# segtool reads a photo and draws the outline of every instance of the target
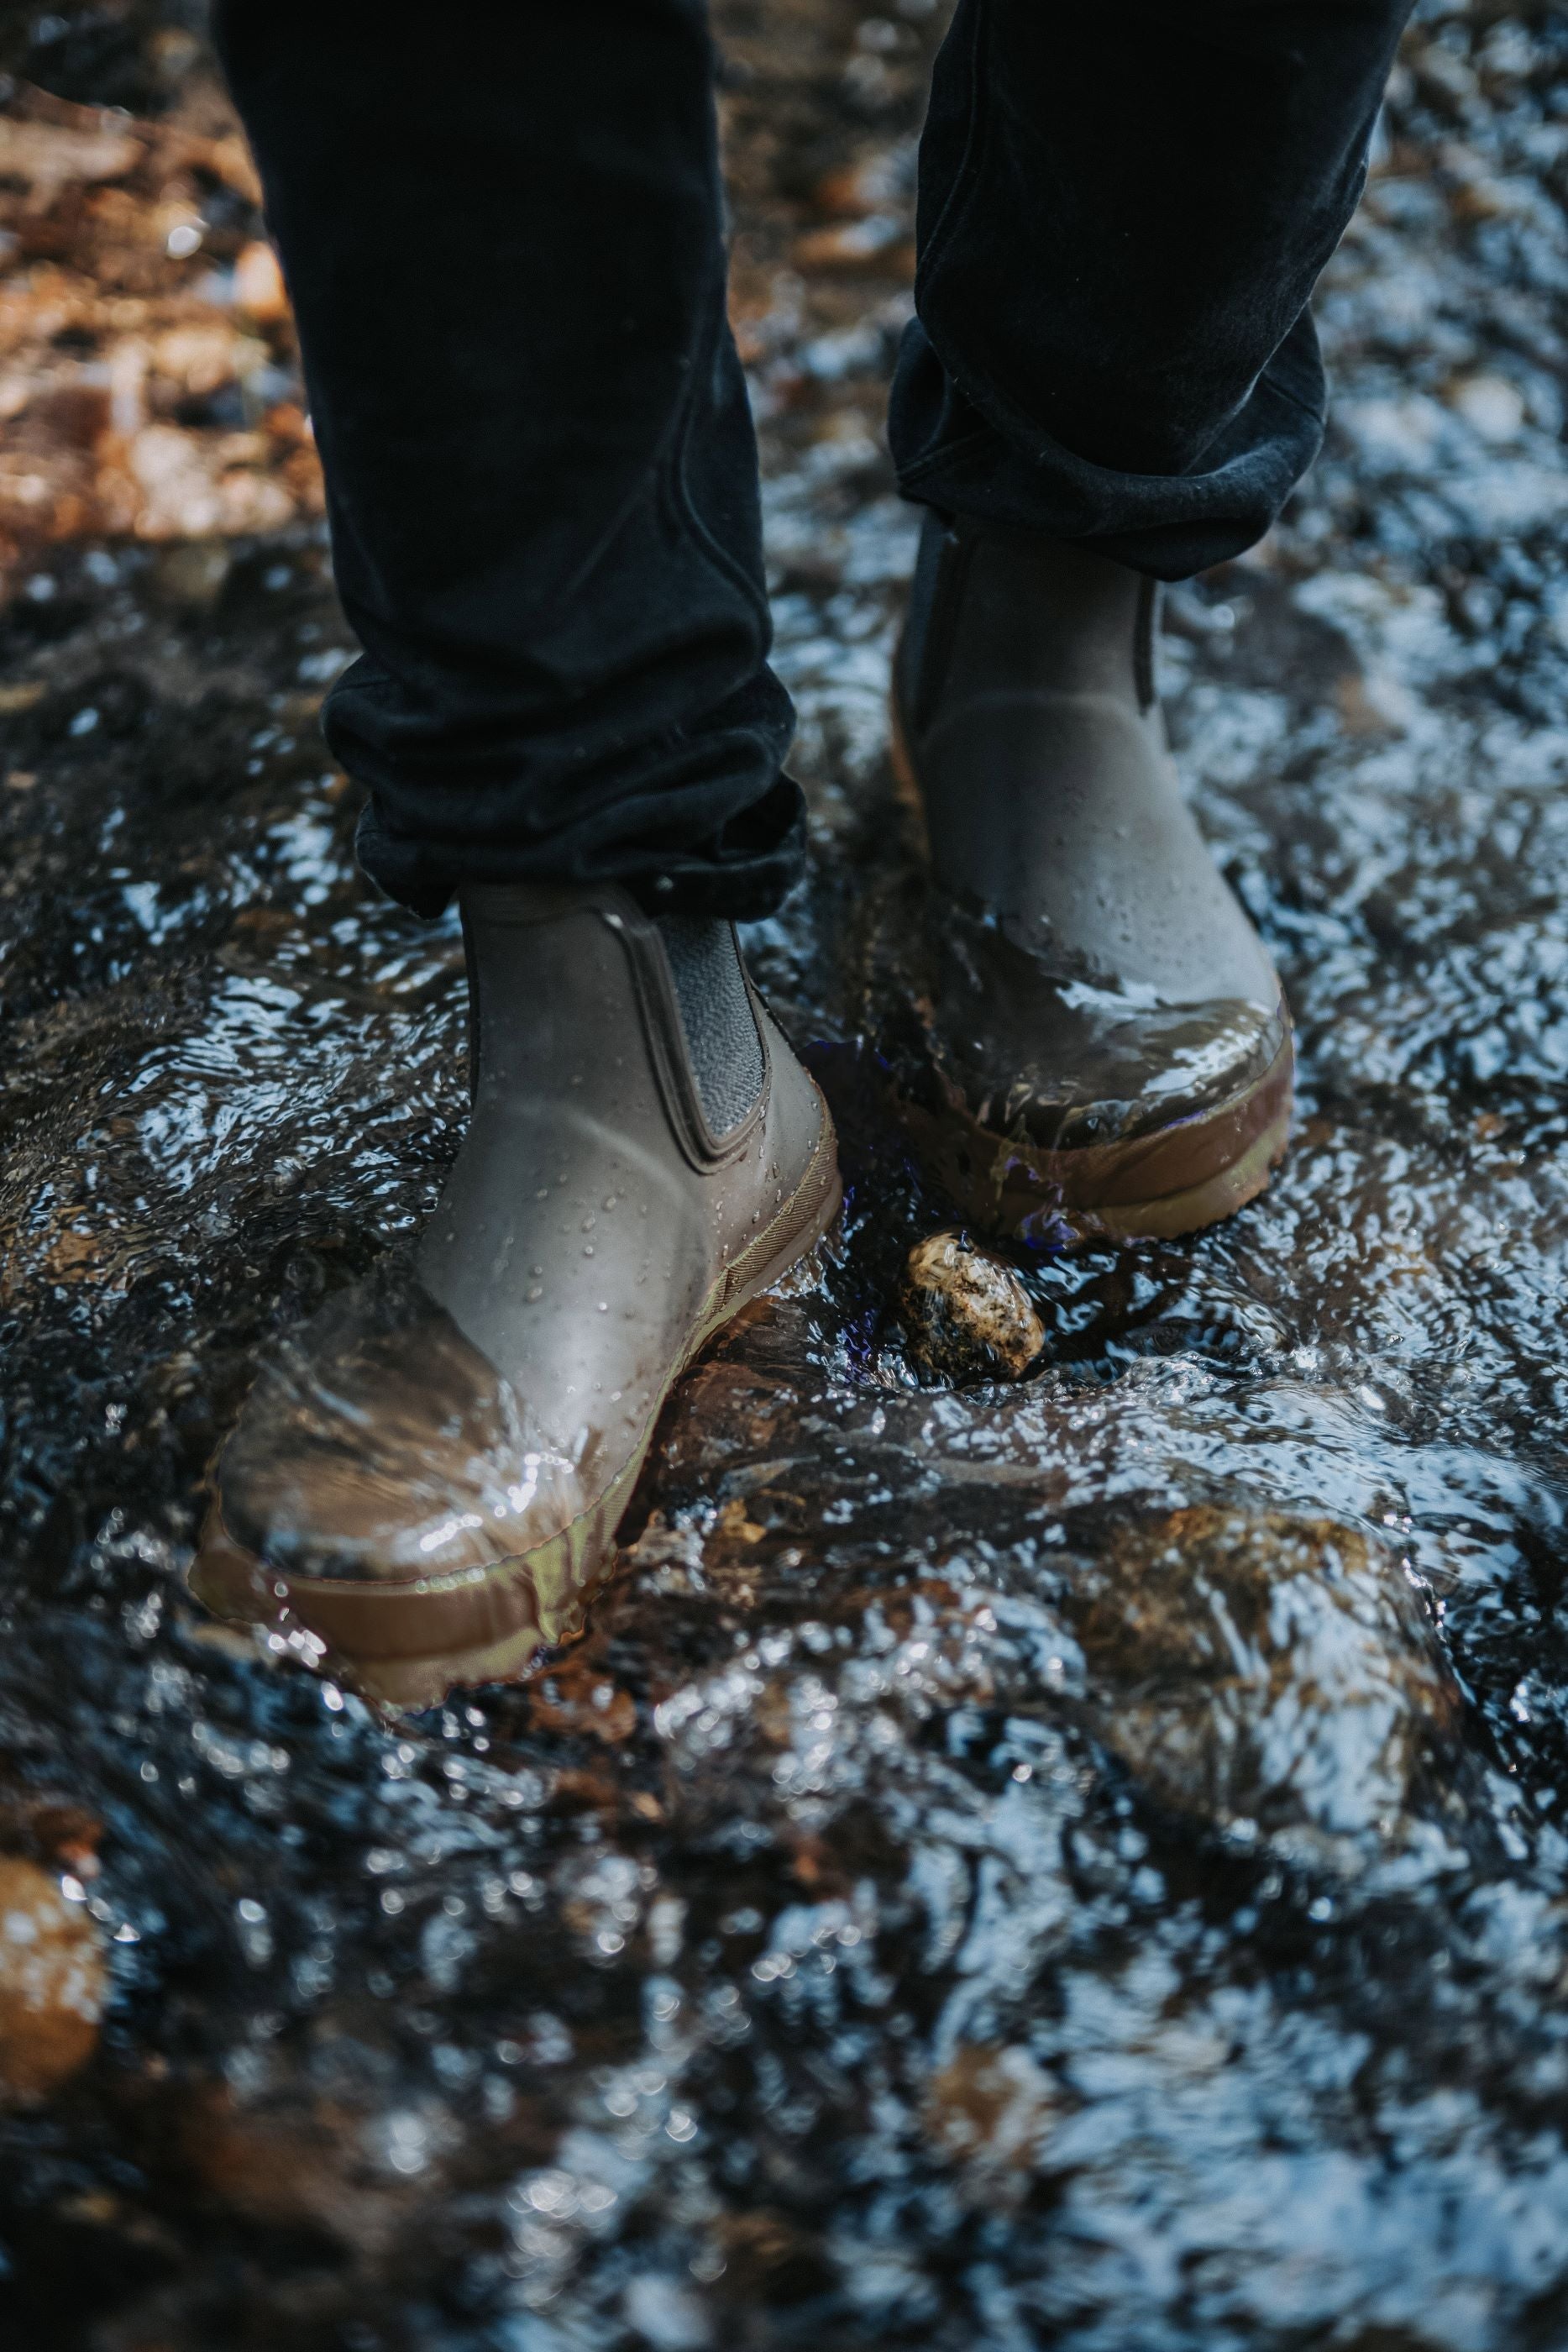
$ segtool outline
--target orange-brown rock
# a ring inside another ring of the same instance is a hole
[[[0,1856],[0,2102],[25,2105],[46,2099],[78,2070],[96,2048],[107,1992],[108,1974],[99,1929],[83,1903],[66,1900],[57,1874],[22,1856]]]
[[[946,1231],[928,1237],[911,1251],[899,1288],[896,1310],[913,1358],[925,1374],[952,1386],[982,1380],[1016,1380],[1023,1377],[1039,1357],[1045,1344],[1044,1328],[1019,1273],[1004,1260],[977,1246],[965,1233]]]

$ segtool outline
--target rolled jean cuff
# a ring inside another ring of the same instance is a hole
[[[1094,544],[1095,551],[1160,580],[1177,581],[1243,552],[1267,531],[1322,446],[1326,402],[1322,367],[1310,315],[1303,313],[1237,413],[1186,470],[1167,474],[1124,472],[1086,460],[1044,433],[991,421],[947,373],[918,319],[904,331],[893,391],[890,434],[901,491],[912,500],[988,522]]]
[[[470,846],[413,839],[389,827],[372,798],[360,819],[355,845],[361,869],[386,895],[424,919],[436,919],[464,884],[512,882],[578,884],[612,880],[622,883],[649,911],[754,921],[772,913],[805,871],[805,814],[802,795],[793,779],[781,774],[762,798],[728,821],[712,842],[694,850],[630,845],[586,857],[562,854],[559,845],[537,843]]]

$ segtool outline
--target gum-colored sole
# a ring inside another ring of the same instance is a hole
[[[1169,1194],[1126,1205],[1108,1205],[1092,1213],[1098,1230],[1112,1238],[1174,1238],[1197,1232],[1226,1219],[1266,1190],[1273,1171],[1288,1150],[1292,1105],[1288,1092],[1284,1107],[1230,1165],[1206,1181]],[[1282,1050],[1290,1066],[1290,1046]],[[1259,1092],[1268,1084],[1260,1080]]]
[[[824,1102],[821,1139],[800,1184],[768,1226],[716,1281],[685,1349],[659,1391],[635,1448],[604,1492],[558,1535],[523,1555],[444,1576],[394,1581],[291,1576],[270,1567],[230,1535],[214,1496],[187,1580],[193,1596],[220,1620],[310,1633],[324,1648],[323,1663],[373,1704],[392,1713],[436,1705],[453,1688],[519,1679],[541,1649],[572,1639],[614,1559],[614,1537],[643,1465],[660,1413],[679,1376],[719,1329],[810,1251],[831,1226],[841,1202],[834,1130]]]
[[[1091,1238],[1172,1238],[1197,1232],[1233,1213],[1262,1192],[1288,1146],[1293,1094],[1293,1048],[1288,1032],[1269,1070],[1218,1108],[1124,1141],[1053,1150],[994,1133],[956,1101],[938,1111],[905,1099],[900,1112],[924,1163],[977,1229],[1033,1245]]]

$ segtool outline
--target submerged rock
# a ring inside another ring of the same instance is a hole
[[[897,1313],[914,1360],[926,1376],[953,1386],[983,1380],[1019,1380],[1027,1373],[1045,1345],[1045,1328],[1018,1273],[1007,1263],[977,1247],[965,1233],[947,1231],[928,1237],[911,1250],[898,1290]]]
[[[795,260],[796,239],[830,220],[912,208],[925,66],[951,12],[718,0],[737,337],[767,467],[778,664],[800,712],[812,878],[747,944],[763,988],[832,1097],[850,1210],[832,1245],[715,1340],[670,1399],[632,1517],[625,1570],[531,1693],[492,1689],[393,1727],[276,1646],[195,1627],[180,1586],[205,1478],[259,1360],[421,1226],[465,1119],[462,942],[367,892],[352,856],[358,790],[331,770],[317,730],[350,634],[313,520],[319,493],[276,286],[188,0],[0,13],[12,112],[98,137],[101,107],[143,157],[123,182],[64,187],[47,209],[0,173],[0,1853],[86,1884],[97,1820],[110,1822],[101,1907],[141,1938],[117,1946],[113,2058],[0,2116],[0,2342],[99,2352],[490,2352],[826,2345],[1511,2352],[1555,2342],[1568,2310],[1568,601],[1561,248],[1568,16],[1494,5],[1419,10],[1319,325],[1344,398],[1319,463],[1251,557],[1176,585],[1161,652],[1180,758],[1206,832],[1288,965],[1309,1114],[1270,1190],[1245,1214],[1189,1242],[1091,1241],[1022,1279],[1046,1327],[1041,1375],[1009,1386],[944,1277],[910,1304],[938,1343],[916,1392],[878,1375],[873,1318],[890,1323],[909,1250],[957,1213],[935,1204],[886,1102],[886,1064],[919,1025],[917,816],[886,761],[886,667],[915,550],[882,441],[884,382],[908,316],[908,283]],[[335,1447],[356,1392],[298,1382],[295,1401],[352,1520],[406,1501],[407,1449],[384,1420],[356,1478]],[[457,1496],[486,1494],[509,1428],[446,1352]],[[450,1482],[424,1474],[423,1532],[476,1559]],[[49,2014],[11,2001],[10,2042],[37,2071]],[[478,74],[485,41],[434,24],[431,56]],[[226,537],[280,493],[302,519],[280,537]],[[937,1238],[1027,1319],[1003,1268]],[[1446,1599],[1438,1642],[1397,1555]],[[200,256],[167,253],[169,221],[206,223]]]
[[[1333,1521],[1197,1506],[1123,1530],[1073,1578],[1066,1601],[1089,1668],[1099,1735],[1158,1801],[1248,1838],[1252,1832],[1303,1860],[1346,1862],[1357,1852],[1403,1844],[1424,1767],[1457,1727],[1460,1696],[1416,1595],[1396,1561],[1355,1529]]]
[[[84,2063],[97,2046],[109,1976],[98,1927],[83,1903],[66,1900],[58,1876],[26,1858],[0,1855],[0,2104],[29,2105],[47,2098]]]
[[[1065,2104],[1060,2088],[1023,2048],[1014,2045],[963,2044],[931,2078],[922,2110],[926,2137],[949,2158],[977,2167],[983,2193],[994,2200],[999,2192],[998,2174],[1014,2173],[1026,2180],[1037,2168],[1045,2144]]]

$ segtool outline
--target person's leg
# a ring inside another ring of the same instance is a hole
[[[1292,1050],[1280,985],[1263,945],[1208,856],[1168,760],[1154,683],[1155,584],[1240,553],[1265,530],[1320,444],[1325,395],[1307,299],[1358,196],[1375,115],[1408,0],[1116,0],[1072,11],[1023,0],[961,0],[937,68],[922,157],[917,308],[895,378],[890,431],[903,489],[928,509],[896,679],[900,754],[925,802],[935,882],[958,902],[936,928],[926,1050],[914,1066],[912,1115],[936,1164],[972,1216],[1035,1240],[1077,1228],[1172,1234],[1212,1222],[1260,1191],[1289,1135]]]
[[[890,426],[902,488],[935,509],[1071,540],[1165,580],[1183,577],[1249,547],[1273,519],[1321,443],[1325,388],[1307,300],[1359,197],[1371,131],[1409,0],[1117,0],[1071,10],[1022,0],[962,0],[937,62],[921,157],[917,316],[902,348]]]
[[[753,427],[727,323],[711,49],[702,0],[586,0],[560,8],[455,0],[434,14],[408,1],[217,0],[217,44],[255,151],[296,314],[328,491],[339,589],[364,655],[331,693],[325,725],[335,753],[372,794],[361,854],[374,879],[419,911],[434,911],[462,882],[624,880],[651,904],[739,918],[770,909],[800,867],[799,793],[779,773],[792,723],[788,698],[769,669]]]
[[[374,794],[361,856],[378,881],[417,910],[459,896],[468,951],[475,1097],[468,1131],[411,1270],[375,1276],[331,1301],[260,1376],[225,1451],[193,1587],[221,1613],[302,1626],[382,1699],[406,1705],[526,1669],[540,1643],[566,1637],[607,1560],[665,1395],[704,1339],[815,1242],[839,1199],[832,1128],[821,1096],[749,990],[729,919],[768,911],[799,864],[799,793],[779,775],[790,710],[769,669],[751,420],[727,321],[709,48],[699,0],[454,0],[444,9],[220,0],[219,31],[297,307],[345,608],[366,650],[329,706],[332,745]]]

